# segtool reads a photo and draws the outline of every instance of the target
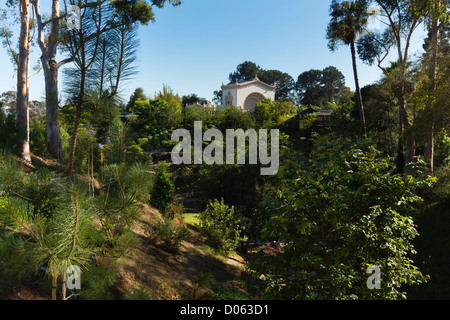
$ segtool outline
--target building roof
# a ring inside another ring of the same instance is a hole
[[[223,85],[222,88],[223,89],[232,89],[244,87],[255,84],[258,84],[268,88],[271,90],[276,90],[276,86],[273,86],[259,80],[257,76],[254,79],[250,81],[231,83],[227,85]]]
[[[314,113],[317,115],[331,115],[333,112],[333,110],[329,109],[315,109],[310,106],[308,108],[298,113],[302,116],[307,115],[313,113]]]
[[[298,114],[304,116],[302,115],[307,115],[312,113],[316,113],[318,111],[310,106],[308,106],[308,108],[298,113]]]
[[[145,118],[146,116],[142,113],[138,111],[134,111],[124,110],[124,112],[123,110],[119,116],[121,118],[125,118],[129,116],[134,115],[138,116],[140,118]]]

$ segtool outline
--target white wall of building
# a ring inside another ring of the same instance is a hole
[[[248,111],[253,111],[255,104],[265,98],[269,98],[274,101],[275,99],[275,92],[276,88],[264,83],[257,79],[254,80],[247,82],[236,84],[227,85],[222,87],[222,104],[224,107],[232,102],[231,106],[232,105],[241,109]]]

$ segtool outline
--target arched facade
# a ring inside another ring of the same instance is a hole
[[[275,100],[275,93],[276,87],[267,84],[261,81],[257,77],[253,80],[247,82],[231,84],[222,87],[222,95],[223,99],[222,103],[223,107],[230,105],[234,106],[246,111],[253,111],[257,103],[262,100],[266,98],[270,98],[271,100]]]
[[[243,106],[244,110],[249,111],[253,111],[255,108],[257,103],[263,100],[266,97],[262,94],[257,92],[254,92],[247,96],[247,97],[244,102]]]

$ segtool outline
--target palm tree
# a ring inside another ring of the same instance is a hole
[[[363,33],[364,29],[368,21],[368,3],[366,0],[354,1],[347,1],[333,0],[330,9],[331,20],[327,28],[327,32],[328,46],[331,51],[335,51],[338,45],[342,44],[350,46],[352,59],[356,93],[356,98],[365,135],[367,133],[364,109],[359,83],[356,60],[356,48],[355,44],[358,36]]]

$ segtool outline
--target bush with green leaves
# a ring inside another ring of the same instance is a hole
[[[46,121],[45,117],[40,117],[39,119],[30,123],[30,148],[33,153],[43,156],[48,156],[47,142],[46,127]]]
[[[174,219],[182,217],[183,212],[184,214],[185,209],[182,203],[174,202],[173,202],[168,205],[168,206],[165,213],[165,216],[170,219]]]
[[[224,108],[216,108],[212,118],[212,122],[214,126],[218,128],[224,132],[228,129],[241,129],[246,130],[251,128],[255,128],[256,122],[249,112],[246,112],[237,108],[233,106],[227,106]]]
[[[211,291],[212,289],[213,293],[210,299],[213,300],[221,300],[238,301],[251,300],[249,296],[240,291],[239,290],[230,288],[223,284],[217,283],[213,283],[211,286]]]
[[[188,231],[184,225],[174,222],[176,221],[166,218],[156,224],[152,228],[153,232],[151,236],[152,237],[152,241],[161,246],[165,250],[172,252],[175,252],[180,246],[182,241],[185,240],[188,234]]]
[[[439,168],[435,171],[435,175],[437,179],[437,183],[434,185],[433,190],[433,197],[432,195],[433,200],[444,203],[450,203],[450,166],[443,166]]]
[[[23,186],[21,192],[22,195],[29,199],[33,199],[34,203],[34,209],[36,214],[40,214],[44,216],[49,216],[56,207],[56,203],[55,198],[63,192],[64,192],[64,186],[67,182],[65,178],[58,174],[49,170],[48,168],[42,167],[33,172],[27,173],[23,180]]]
[[[163,162],[159,164],[155,177],[154,183],[150,193],[150,204],[154,207],[159,210],[163,213],[166,211],[168,205],[173,201],[175,188],[174,182],[172,178],[172,175],[169,171],[169,165]]]
[[[295,106],[292,102],[282,101],[274,101],[266,98],[256,104],[255,110],[252,113],[257,125],[263,128],[269,128],[274,127],[285,121],[295,114],[297,110]]]
[[[450,164],[450,138],[445,130],[441,130],[443,131],[438,132],[436,136],[435,155],[436,166],[440,165],[443,167],[448,167]]]
[[[434,179],[424,179],[425,163],[419,160],[409,166],[409,172],[403,175],[396,174],[393,160],[383,157],[373,146],[371,139],[354,140],[343,140],[331,135],[315,139],[314,147],[308,155],[291,155],[280,169],[283,185],[275,199],[266,201],[265,205],[273,213],[263,233],[266,239],[283,241],[284,245],[280,253],[273,255],[257,255],[248,266],[259,276],[264,275],[267,281],[266,293],[268,297],[287,299],[393,299],[404,298],[401,285],[413,285],[423,283],[426,279],[413,263],[411,255],[415,253],[412,241],[418,234],[414,220],[414,216],[422,201],[418,194],[419,188],[430,185]],[[370,291],[366,284],[369,276],[367,270],[369,266],[378,266],[381,271],[381,289]]]
[[[240,213],[242,225],[245,225],[245,230],[242,230],[241,236],[251,239],[260,239],[261,230],[270,216],[265,212],[260,210],[260,205],[261,201],[268,197],[271,188],[277,184],[276,177],[268,176],[261,176],[260,166],[247,164],[243,165],[223,165],[213,164],[211,165],[201,164],[198,170],[197,178],[195,180],[195,185],[201,193],[202,205],[204,209],[209,202],[209,199],[223,199],[225,203],[235,208]]]
[[[18,155],[20,154],[21,141],[26,135],[25,131],[17,127],[17,125],[14,114],[10,113],[6,115],[3,110],[0,109],[0,147],[8,150]]]
[[[201,233],[206,237],[206,241],[209,246],[222,252],[225,253],[235,250],[241,238],[242,228],[241,218],[240,216],[233,206],[227,206],[222,198],[220,202],[216,199],[208,205],[205,211],[199,214],[199,218],[200,222],[199,227]]]

